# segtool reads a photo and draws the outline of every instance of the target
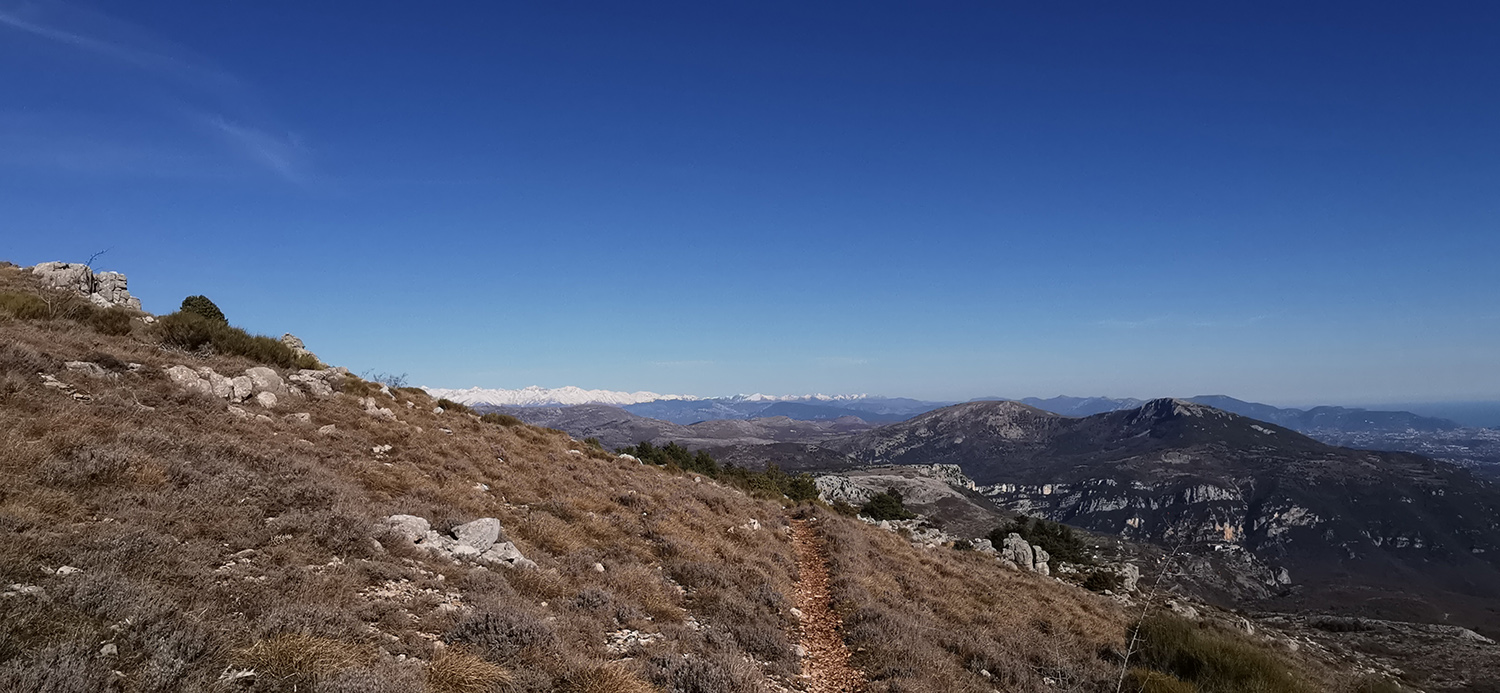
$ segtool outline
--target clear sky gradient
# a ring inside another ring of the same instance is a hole
[[[454,387],[578,386],[694,394],[860,392],[938,399],[1066,394],[1146,397],[1218,393],[1281,404],[1500,398],[1500,3],[1223,3],[626,3],[182,2],[0,4],[0,256],[18,263],[81,259],[109,247],[99,268],[125,271],[148,310],[169,313],[186,294],[208,294],[238,325],[263,333],[295,332],[326,360],[358,369],[408,373],[413,383]]]

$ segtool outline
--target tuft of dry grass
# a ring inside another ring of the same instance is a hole
[[[341,671],[371,661],[372,653],[364,646],[312,635],[297,633],[287,633],[260,640],[248,647],[236,652],[233,658],[235,664],[254,670],[259,678],[265,678],[283,688],[290,689],[300,686],[311,686]]]
[[[657,689],[644,681],[623,662],[592,662],[580,667],[567,676],[559,690],[562,693],[656,693]]]
[[[491,693],[514,682],[515,678],[510,670],[462,650],[450,650],[434,659],[428,669],[427,684],[431,693]]]

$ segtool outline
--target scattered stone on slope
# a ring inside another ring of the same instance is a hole
[[[485,565],[512,568],[536,568],[538,564],[526,558],[512,542],[504,540],[503,527],[497,518],[483,518],[455,527],[451,536],[432,530],[427,519],[410,515],[391,515],[380,526],[408,540],[418,547],[454,561],[465,561]]]
[[[494,545],[501,537],[501,524],[496,518],[482,518],[477,520],[455,527],[452,533],[459,543],[473,548],[480,552],[484,552]]]
[[[79,373],[93,379],[104,380],[113,380],[118,379],[118,375],[107,370],[101,366],[95,363],[87,361],[69,361],[64,363],[64,367],[69,371]]]
[[[361,405],[367,414],[379,419],[395,421],[397,417],[393,410],[385,407],[380,407],[373,397],[363,397],[360,401]]]

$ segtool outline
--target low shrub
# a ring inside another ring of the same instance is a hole
[[[510,415],[490,412],[483,415],[480,418],[481,422],[509,427],[521,426],[524,422],[517,418]]]
[[[917,516],[905,508],[901,494],[894,488],[889,488],[885,491],[874,495],[861,507],[860,514],[877,521],[913,519]]]
[[[648,677],[661,688],[678,693],[751,693],[761,690],[747,666],[726,657],[691,657],[663,655],[651,658],[648,664]]]
[[[664,446],[656,446],[646,440],[636,445],[619,448],[616,453],[633,455],[645,463],[659,465],[669,469],[702,475],[728,483],[755,497],[776,500],[785,497],[795,502],[807,502],[819,497],[812,475],[805,473],[789,476],[772,462],[762,473],[727,463],[721,466],[708,452],[700,450],[695,453],[673,441]]]
[[[161,344],[189,351],[210,350],[217,354],[242,356],[258,362],[285,368],[314,368],[317,360],[309,355],[298,356],[288,347],[277,340],[264,336],[251,334],[242,329],[211,320],[193,312],[181,311],[160,317],[155,326],[155,332]]]
[[[1134,662],[1140,666],[1175,677],[1206,692],[1255,691],[1266,693],[1311,693],[1313,689],[1292,672],[1293,666],[1266,649],[1235,634],[1166,614],[1147,617],[1134,628],[1139,643]],[[1163,691],[1194,690],[1178,688],[1159,688]]]
[[[37,320],[51,317],[50,307],[42,298],[34,294],[13,292],[0,292],[0,312],[14,318],[22,320]]]
[[[0,313],[21,320],[67,319],[83,325],[105,335],[120,336],[130,334],[131,313],[122,308],[97,306],[80,297],[73,295],[55,295],[51,301],[36,294],[15,292],[0,292]]]
[[[459,623],[444,636],[444,641],[450,644],[467,646],[477,654],[492,662],[504,662],[518,655],[527,648],[549,647],[557,642],[557,635],[550,626],[535,617],[509,611],[488,611],[472,614]]]
[[[1095,592],[1118,591],[1123,583],[1123,578],[1114,572],[1106,570],[1094,570],[1086,575],[1082,584],[1085,588]]]
[[[440,407],[446,411],[468,414],[475,414],[476,412],[469,406],[444,398],[437,400],[436,406]]]
[[[1162,672],[1141,668],[1131,668],[1125,677],[1123,690],[1141,693],[1198,693],[1198,688],[1194,685]]]

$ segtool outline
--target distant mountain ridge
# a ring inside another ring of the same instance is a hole
[[[850,415],[874,424],[899,422],[955,403],[857,394],[770,395],[759,393],[718,397],[586,389],[574,386],[549,388],[535,386],[519,389],[464,389],[424,388],[434,398],[445,398],[471,406],[518,407],[558,407],[601,404],[619,407],[638,416],[685,425],[714,420],[742,420],[782,416],[801,421],[826,421]],[[1382,411],[1324,405],[1307,409],[1285,408],[1241,400],[1223,395],[1201,395],[1181,400],[1205,405],[1305,433],[1436,432],[1459,430],[1463,426],[1450,420],[1402,411]],[[1080,417],[1143,406],[1147,400],[1128,398],[1057,396],[1050,398],[981,398],[971,401],[1016,401],[1057,415]]]
[[[1355,432],[1410,430],[1429,432],[1462,429],[1460,424],[1446,419],[1423,416],[1404,411],[1381,411],[1333,406],[1319,406],[1308,409],[1284,408],[1241,400],[1223,395],[1201,395],[1181,400],[1211,407],[1306,433],[1324,430]],[[1065,416],[1079,417],[1140,407],[1146,402],[1140,399],[1099,397],[1083,398],[1065,396],[1044,399],[1030,398],[1014,400],[1033,407]]]
[[[994,503],[1013,511],[1207,555],[1238,558],[1240,565],[1220,583],[1233,599],[1280,607],[1348,609],[1350,613],[1392,615],[1440,622],[1446,617],[1500,633],[1500,489],[1457,467],[1408,453],[1363,451],[1331,446],[1282,426],[1186,400],[1163,399],[1085,417],[1065,417],[1014,401],[979,401],[942,408],[902,422],[808,444],[733,448],[721,456],[741,464],[775,463],[792,470],[834,471],[885,465],[957,465]]]

